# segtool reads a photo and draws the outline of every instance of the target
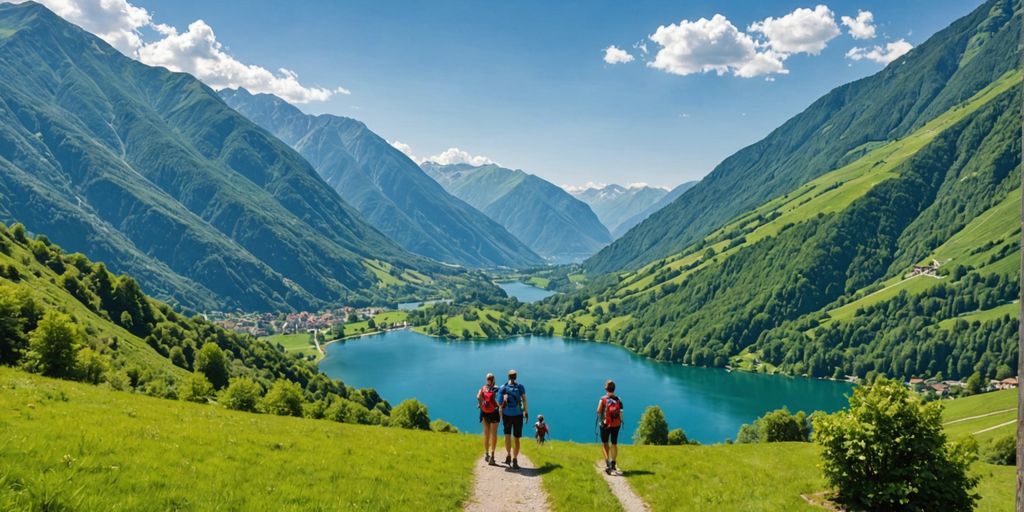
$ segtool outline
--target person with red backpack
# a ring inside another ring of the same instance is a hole
[[[496,448],[497,440],[497,430],[500,419],[500,414],[496,398],[498,389],[495,385],[495,377],[493,373],[486,374],[486,382],[477,393],[478,408],[480,409],[480,419],[483,429],[484,438],[485,460],[489,465],[496,465],[494,453]]]
[[[600,423],[600,435],[606,466],[605,472],[610,474],[617,469],[616,465],[618,436],[622,423],[622,402],[615,393],[615,383],[611,380],[607,380],[605,386],[606,394],[600,398],[597,410],[597,416]]]

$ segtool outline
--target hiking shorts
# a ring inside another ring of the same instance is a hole
[[[511,435],[516,438],[522,438],[523,422],[524,419],[522,415],[512,416],[505,415],[503,418],[503,429],[504,435]]]
[[[486,421],[486,423],[491,424],[495,424],[500,422],[500,412],[496,409],[490,413],[480,410],[480,421],[482,422]]]
[[[611,427],[607,427],[602,425],[600,429],[600,436],[601,442],[605,444],[609,443],[613,445],[617,445],[618,437],[621,426]]]

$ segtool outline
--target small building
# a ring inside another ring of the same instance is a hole
[[[940,396],[944,396],[948,394],[948,386],[943,383],[935,383],[928,385],[934,392]]]
[[[1002,390],[1007,389],[1016,389],[1018,386],[1018,379],[1015,377],[1010,377],[1000,381],[995,385],[996,389]]]

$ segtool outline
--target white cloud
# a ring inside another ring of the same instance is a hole
[[[389,142],[391,145],[403,153],[408,157],[415,163],[419,164],[423,163],[424,160],[414,155],[411,146],[396,140]]]
[[[788,73],[783,64],[785,56],[770,49],[762,51],[750,36],[736,28],[726,17],[716,13],[711,19],[701,18],[696,21],[683,20],[677,24],[659,27],[649,39],[661,47],[648,66],[678,75],[712,72],[722,75],[731,72],[736,76],[750,77],[774,73]]]
[[[243,87],[253,92],[264,92],[271,93],[293,103],[303,103],[326,100],[335,94],[349,94],[347,90],[341,87],[332,89],[305,86],[300,83],[296,72],[280,68],[276,74],[262,67],[242,63],[224,51],[212,28],[201,19],[189,24],[186,32],[180,33],[172,27],[161,26],[159,30],[166,37],[139,48],[139,60],[149,65],[166,67],[171,70],[190,73],[216,89]]]
[[[478,166],[493,164],[496,162],[485,156],[479,155],[473,155],[456,147],[451,147],[440,154],[429,157],[425,160],[444,165],[463,163]]]
[[[897,41],[886,43],[884,47],[877,45],[870,47],[855,47],[851,49],[846,53],[846,57],[855,61],[868,60],[883,64],[887,64],[900,57],[913,49],[913,45],[902,38]]]
[[[876,29],[873,18],[873,13],[869,11],[858,10],[856,18],[845,16],[841,17],[842,24],[847,27],[850,35],[855,39],[873,39],[876,35]]]
[[[38,0],[43,4],[65,19],[96,35],[126,55],[147,64],[190,73],[214,88],[244,87],[255,93],[271,93],[293,103],[303,103],[325,100],[336,94],[349,94],[348,90],[340,87],[330,88],[310,87],[302,84],[294,71],[281,68],[276,73],[260,66],[242,63],[226,52],[216,37],[212,28],[202,20],[192,22],[185,33],[179,33],[175,27],[155,22],[151,14],[144,8],[135,6],[126,0]],[[147,28],[154,30],[162,38],[149,42],[144,40],[142,31]]]
[[[777,52],[785,54],[807,53],[813,55],[817,55],[826,47],[828,42],[842,33],[837,25],[832,11],[826,5],[818,5],[813,10],[805,8],[799,8],[779,18],[769,17],[759,22],[755,22],[748,27],[748,31],[761,33],[765,36],[767,44]]]
[[[603,59],[606,64],[616,64],[632,62],[634,60],[634,56],[624,50],[619,48],[614,45],[612,45],[604,49],[604,55]]]

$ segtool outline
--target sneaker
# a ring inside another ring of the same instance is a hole
[[[491,454],[489,460],[489,465],[494,466],[498,465],[497,464],[495,458],[493,454]]]
[[[511,465],[513,461],[511,455],[507,455],[505,460],[505,464],[507,465]]]
[[[520,469],[517,459],[512,459],[512,469],[516,470]]]
[[[616,460],[612,460],[611,459],[610,464],[611,469],[616,470],[617,470]]]
[[[485,462],[489,463],[491,461],[490,458],[490,454],[486,453],[484,458]]]

